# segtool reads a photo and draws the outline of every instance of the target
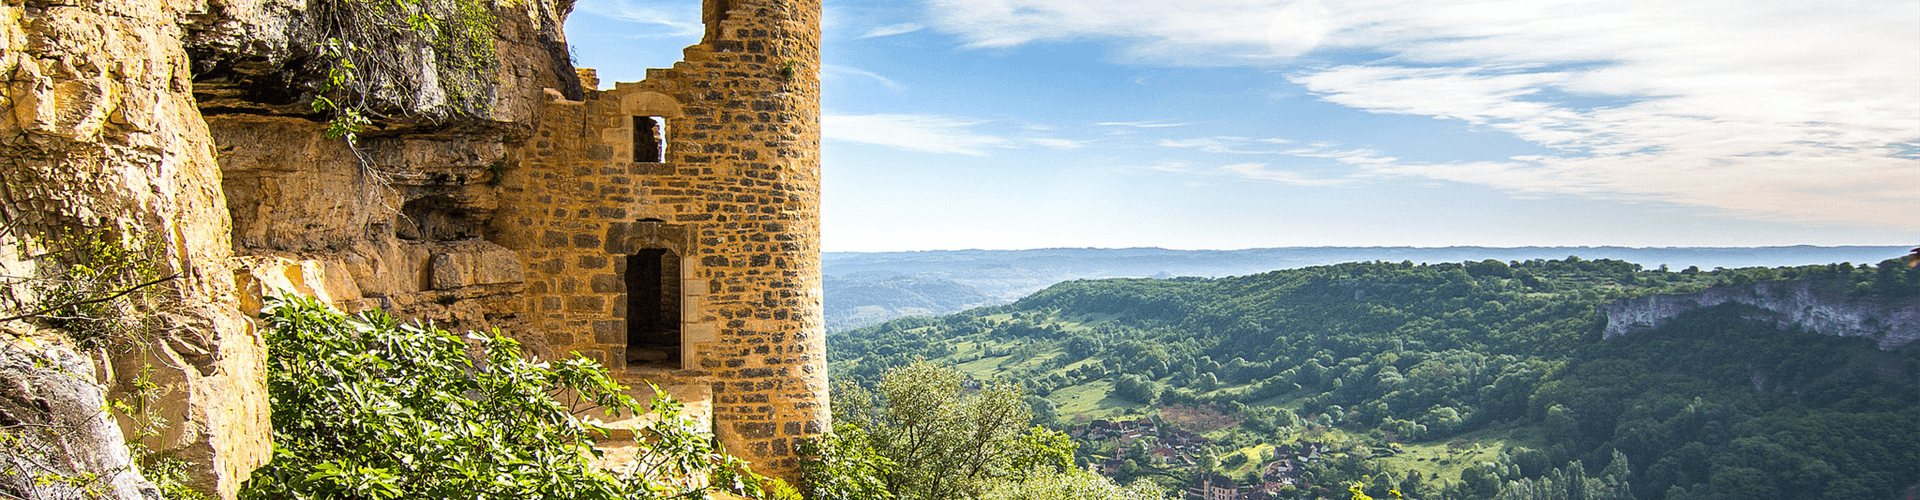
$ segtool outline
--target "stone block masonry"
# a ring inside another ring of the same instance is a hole
[[[820,3],[816,1],[707,0],[707,37],[672,68],[650,70],[645,80],[587,92],[577,102],[551,91],[532,138],[510,156],[490,239],[519,253],[526,271],[522,315],[539,348],[554,356],[575,352],[599,360],[625,376],[629,385],[658,384],[710,411],[714,429],[730,452],[751,461],[761,473],[791,479],[798,472],[793,440],[820,435],[830,426],[824,351],[819,246],[819,84],[817,76]]]

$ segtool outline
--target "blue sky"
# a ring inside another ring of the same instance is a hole
[[[1414,2],[1371,0],[827,0],[822,72],[824,88],[824,244],[828,251],[1154,246],[1181,249],[1229,249],[1284,246],[1617,245],[1625,246],[1920,245],[1920,1],[1480,1]],[[579,0],[566,29],[579,66],[598,68],[605,88],[672,64],[701,33],[697,0]]]

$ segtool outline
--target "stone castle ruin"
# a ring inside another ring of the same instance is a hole
[[[710,404],[716,431],[731,450],[766,470],[792,471],[791,439],[822,434],[828,425],[819,246],[819,84],[809,73],[818,65],[818,2],[706,0],[708,35],[675,68],[649,71],[646,80],[588,92],[579,102],[548,94],[536,133],[505,178],[493,229],[501,245],[513,250],[525,270],[525,297],[517,312],[551,352],[578,352],[600,360],[635,383],[644,380],[668,386],[677,398],[698,405]]]
[[[450,329],[500,328],[543,359],[578,353],[598,360],[638,392],[656,383],[710,423],[726,448],[769,476],[794,475],[793,439],[818,435],[828,427],[819,245],[819,0],[703,0],[705,35],[676,65],[602,91],[592,71],[572,68],[560,26],[572,5],[568,0],[475,3],[491,14],[481,61],[456,60],[427,39],[386,44],[396,68],[369,77],[377,115],[353,146],[326,133],[327,120],[310,105],[324,11],[352,0],[78,0],[28,0],[0,5],[0,71],[9,76],[0,117],[1,270],[9,277],[48,272],[46,243],[31,236],[48,229],[120,235],[178,283],[165,331],[141,356],[32,344],[74,360],[70,371],[90,372],[110,397],[132,390],[137,366],[156,366],[162,416],[177,424],[144,443],[196,463],[194,486],[227,499],[270,452],[260,335],[249,319],[267,294],[312,294],[346,311],[380,307],[399,317],[433,320]],[[24,322],[13,321],[0,338],[48,338]],[[0,389],[0,405],[54,396]],[[31,301],[16,286],[9,301]]]

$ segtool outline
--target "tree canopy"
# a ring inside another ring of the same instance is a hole
[[[1825,295],[1898,305],[1920,296],[1920,271],[1894,259],[1871,266],[1849,264],[1670,272],[1618,261],[1570,259],[1520,262],[1352,263],[1216,279],[1108,279],[1061,283],[1014,303],[935,318],[906,318],[828,338],[831,372],[837,380],[874,384],[888,370],[918,358],[965,367],[974,377],[1014,380],[1029,393],[1050,399],[1048,423],[1062,428],[1087,417],[1089,391],[1105,392],[1101,405],[1151,414],[1171,408],[1211,408],[1230,416],[1231,425],[1208,434],[1216,451],[1249,454],[1311,429],[1338,429],[1366,440],[1353,446],[1383,450],[1317,462],[1318,488],[1345,489],[1339,481],[1373,477],[1369,493],[1384,495],[1383,475],[1414,498],[1532,498],[1572,491],[1574,463],[1612,464],[1618,452],[1626,490],[1641,499],[1890,497],[1920,478],[1920,344],[1882,352],[1871,338],[1822,336],[1779,321],[1778,316],[1738,303],[1692,310],[1648,331],[1602,341],[1602,304],[1653,294],[1691,293],[1714,287],[1789,280]],[[1444,477],[1387,470],[1393,444],[1441,443],[1466,435],[1511,437],[1497,462]],[[1152,463],[1129,448],[1081,441],[1079,460],[1121,462],[1120,475],[1148,474],[1176,483],[1199,469],[1243,471],[1257,463],[1195,460],[1204,467]]]

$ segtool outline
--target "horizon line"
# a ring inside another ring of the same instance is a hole
[[[939,252],[1022,252],[1064,250],[1094,250],[1113,251],[1136,250],[1153,250],[1179,252],[1227,252],[1269,250],[1310,249],[1424,249],[1428,250],[1461,249],[1515,250],[1534,249],[1616,249],[1639,250],[1742,250],[1810,248],[1814,249],[1887,248],[1900,249],[1904,253],[1909,244],[1884,244],[1826,245],[1797,244],[1791,245],[1729,246],[1644,246],[1602,245],[1537,245],[1515,246],[1451,245],[1441,246],[1391,245],[1338,245],[1251,247],[1231,249],[1213,249],[1207,248],[1185,249],[1149,246],[1135,247],[1050,247],[1011,249],[966,248],[960,249],[874,250],[822,250],[822,254],[926,253]]]

